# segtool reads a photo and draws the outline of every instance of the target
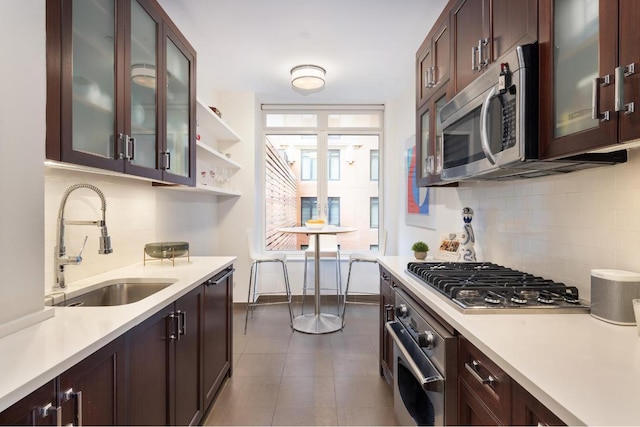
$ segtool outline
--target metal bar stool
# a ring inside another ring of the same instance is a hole
[[[319,236],[320,242],[319,254],[320,258],[335,258],[336,262],[336,287],[337,307],[338,305],[337,315],[340,315],[340,298],[342,294],[342,290],[340,264],[340,253],[337,241],[337,236],[334,234],[323,234]],[[304,314],[304,309],[308,286],[307,275],[307,263],[309,259],[313,260],[315,252],[315,239],[311,238],[309,241],[309,245],[305,252],[304,276],[303,287],[302,314]],[[332,288],[321,288],[321,290],[332,289]],[[314,289],[313,282],[310,287]]]
[[[350,253],[349,260],[348,276],[345,290],[344,301],[342,313],[342,321],[344,327],[346,308],[347,303],[358,304],[368,304],[361,302],[348,302],[348,300],[350,281],[353,263],[360,262],[377,263],[378,256],[384,256],[386,252],[387,234],[387,230],[384,230],[378,252],[376,253]],[[359,295],[379,295],[375,293],[358,292]]]
[[[252,263],[250,271],[250,275],[244,332],[246,336],[249,311],[251,309],[252,315],[256,306],[261,305],[288,304],[290,320],[290,327],[293,328],[293,315],[291,303],[292,298],[286,263],[286,254],[278,252],[264,254],[260,254],[255,251],[253,241],[253,230],[249,229],[247,233],[249,252]],[[285,286],[285,290],[287,301],[270,302],[258,303],[257,298],[261,295],[276,294],[280,294],[283,292],[261,292],[257,291],[258,283],[258,273],[259,265],[263,263],[275,263],[273,262],[282,264],[283,275]]]

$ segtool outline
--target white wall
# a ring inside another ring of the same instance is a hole
[[[42,176],[44,154],[45,126],[45,0],[2,0],[0,4],[0,40],[3,64],[0,68],[0,92],[2,96],[0,107],[0,267],[3,276],[0,284],[0,324],[40,311],[43,307],[43,292],[42,281],[44,266],[42,251],[43,242],[44,186]]]

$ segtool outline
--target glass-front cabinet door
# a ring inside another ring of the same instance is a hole
[[[193,72],[195,65],[195,54],[191,54],[187,48],[178,39],[168,32],[165,38],[166,68],[166,85],[167,89],[166,98],[166,131],[165,135],[166,145],[162,155],[162,164],[165,174],[170,174],[175,181],[193,181],[195,174],[191,172],[195,165],[193,156],[195,141],[191,131],[194,127],[192,121],[195,115],[195,96]]]
[[[416,147],[415,169],[416,177],[416,181],[419,186],[426,186],[438,184],[443,184],[440,176],[442,169],[442,144],[441,137],[442,133],[441,122],[439,118],[439,111],[443,108],[447,101],[446,88],[442,88],[422,107],[418,110],[417,119],[417,131],[418,139]]]
[[[125,165],[127,172],[156,178],[160,178],[161,174],[158,164],[158,153],[160,148],[158,109],[159,90],[158,85],[158,52],[160,41],[161,22],[155,11],[146,4],[136,0],[132,0],[129,5],[130,15],[130,21],[127,32],[130,45],[128,63],[125,68],[127,77],[125,83],[128,101],[125,105],[125,134],[122,139]]]
[[[541,155],[544,159],[580,153],[590,149],[613,144],[617,137],[617,117],[614,106],[614,94],[617,42],[617,2],[598,0],[546,0],[540,3],[540,45],[541,95],[540,99]]]
[[[48,69],[47,132],[48,140],[52,134],[57,142],[57,150],[47,147],[48,158],[106,169],[122,171],[122,162],[117,159],[118,144],[117,101],[118,80],[117,43],[118,34],[116,0],[98,0],[92,1],[68,0],[60,2],[47,1],[47,20],[57,16],[56,26],[47,25],[47,31],[58,30],[53,36],[47,35],[48,52],[47,65]],[[52,50],[57,50],[57,57],[52,54]],[[60,90],[51,96],[54,89]]]

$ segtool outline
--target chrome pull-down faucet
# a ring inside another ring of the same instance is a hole
[[[99,254],[108,254],[113,252],[111,245],[110,237],[108,234],[106,223],[106,200],[102,191],[93,185],[80,183],[70,186],[63,194],[58,212],[56,245],[54,253],[54,266],[56,281],[53,289],[61,289],[66,288],[64,273],[65,265],[77,265],[81,263],[82,259],[81,255],[84,248],[84,244],[78,256],[67,256],[64,240],[65,225],[94,225],[100,227],[99,248]],[[64,211],[67,200],[70,194],[74,191],[81,188],[86,188],[92,190],[97,193],[100,198],[101,202],[102,219],[94,221],[74,220],[65,220],[64,215]]]

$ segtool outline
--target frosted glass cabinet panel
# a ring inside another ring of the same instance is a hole
[[[166,139],[169,165],[168,169],[170,173],[182,176],[189,176],[190,160],[189,156],[190,138],[189,128],[190,118],[190,61],[178,48],[171,39],[167,39],[167,127]]]
[[[114,0],[73,0],[72,7],[72,121],[72,150],[112,159],[116,150],[117,141],[114,137],[116,125],[115,104],[115,41],[116,25]]]
[[[555,50],[554,54],[555,116],[555,137],[560,137],[597,127],[599,123],[599,118],[592,118],[593,81],[599,76],[599,25],[598,0],[555,0],[554,5],[554,26]]]
[[[157,97],[157,50],[158,26],[156,22],[137,1],[131,1],[131,43],[130,71],[131,75],[130,92],[130,109],[131,137],[133,141],[130,145],[130,160],[132,164],[149,168],[156,169],[158,148],[157,139],[157,110],[158,106]]]

